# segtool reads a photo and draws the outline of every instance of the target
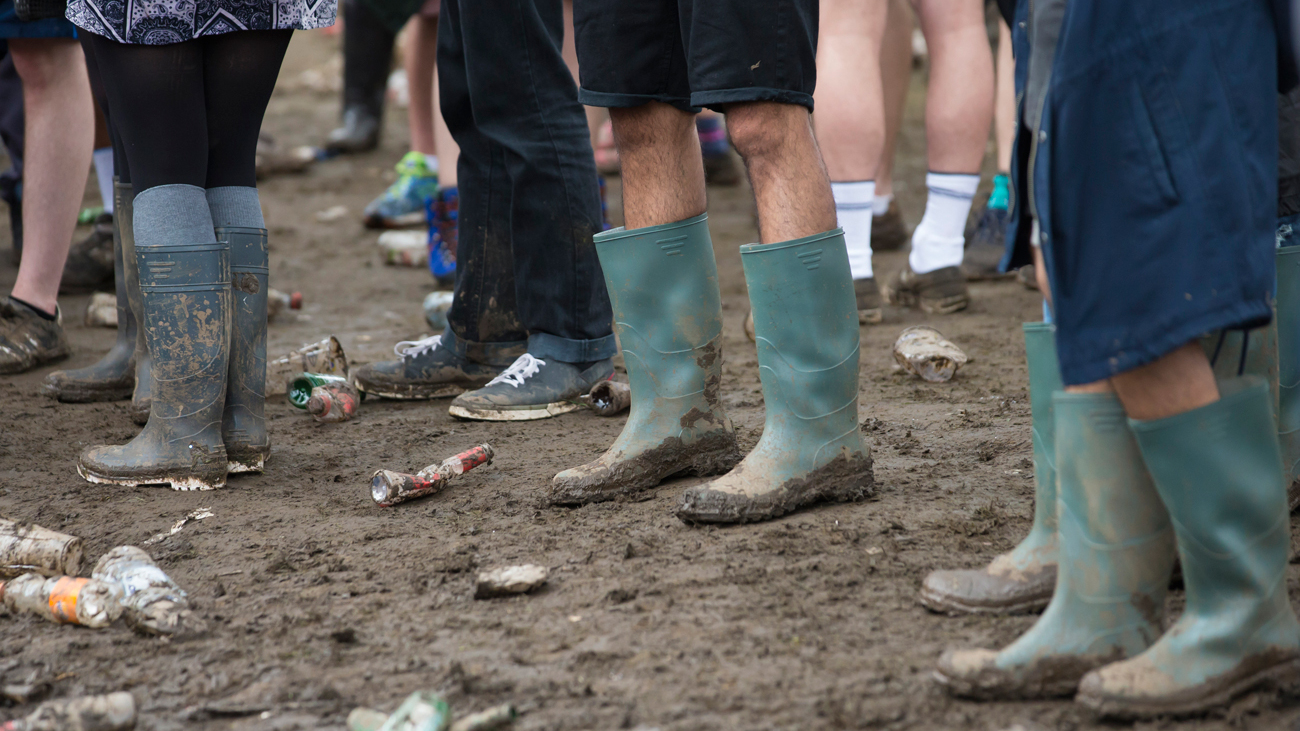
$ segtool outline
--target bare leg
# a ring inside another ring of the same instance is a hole
[[[1014,143],[1016,122],[1016,109],[1014,83],[1014,62],[1011,45],[1011,34],[1008,27],[1004,21],[998,20],[999,38],[996,65],[996,84],[994,106],[994,115],[997,171],[1006,172],[1010,170],[1012,151]]]
[[[921,24],[930,53],[930,81],[927,92],[926,121],[927,158],[931,172],[977,174],[980,169],[993,116],[994,77],[992,58],[984,22],[983,3],[978,0],[919,0]]]
[[[817,55],[819,82],[816,93],[816,114],[814,118],[818,142],[824,152],[826,168],[832,181],[867,181],[875,178],[886,139],[886,120],[881,79],[881,42],[885,29],[887,2],[883,0],[824,0],[821,4],[819,41]]]
[[[629,230],[679,221],[704,213],[707,204],[702,158],[693,115],[664,103],[651,102],[637,107],[609,109],[622,166],[624,221]]]
[[[726,110],[729,132],[733,145],[744,160],[758,206],[761,244],[774,243],[808,236],[836,228],[836,218],[829,180],[813,131],[809,111],[801,106],[769,102],[752,102],[732,105]]]
[[[880,47],[880,66],[883,90],[884,108],[884,146],[875,177],[877,196],[886,196],[892,194],[892,176],[896,143],[903,119],[912,66],[911,36],[913,29],[913,11],[906,0],[889,0],[885,28]]]
[[[18,74],[23,82],[26,111],[25,175],[23,199],[24,253],[12,295],[51,314],[56,310],[58,287],[75,226],[90,163],[94,133],[94,112],[84,57],[80,45],[73,39],[9,39],[9,48]]]
[[[435,73],[433,81],[433,123],[435,150],[439,160],[439,183],[441,188],[455,188],[458,184],[458,174],[457,170],[459,155],[459,147],[449,131],[440,110],[438,81]]]
[[[435,69],[438,19],[415,14],[408,23],[406,45],[403,55],[403,60],[408,82],[409,96],[408,118],[412,150],[428,155],[436,155],[439,151],[434,129]]]

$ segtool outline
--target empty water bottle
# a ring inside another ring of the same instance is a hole
[[[91,574],[95,579],[113,586],[118,593],[124,619],[133,629],[146,634],[177,634],[181,632],[192,633],[203,629],[202,624],[190,609],[185,592],[159,568],[145,551],[133,546],[121,546],[111,550],[101,558]]]
[[[121,608],[115,588],[99,580],[64,576],[47,578],[34,574],[27,574],[0,584],[0,600],[10,611],[36,614],[56,623],[75,624],[92,628],[101,628],[109,625],[121,615]]]
[[[136,726],[136,708],[133,696],[125,691],[107,695],[55,700],[44,703],[26,717],[0,724],[0,731],[128,731]]]

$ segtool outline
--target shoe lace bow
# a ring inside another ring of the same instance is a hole
[[[504,383],[517,388],[523,385],[524,381],[540,372],[540,366],[545,365],[546,361],[537,358],[528,353],[524,353],[502,373],[490,381],[487,385],[491,386],[500,383]]]
[[[421,339],[410,341],[399,341],[394,347],[394,353],[400,357],[416,357],[431,352],[440,346],[441,342],[441,335],[433,335]]]

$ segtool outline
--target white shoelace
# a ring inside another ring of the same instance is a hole
[[[505,383],[517,388],[523,384],[525,380],[537,374],[541,365],[546,365],[546,361],[536,358],[530,354],[524,353],[505,370],[486,385],[491,386],[500,383]]]
[[[400,357],[416,357],[432,351],[439,347],[441,343],[441,335],[435,335],[412,341],[400,341],[394,346],[394,353]]]

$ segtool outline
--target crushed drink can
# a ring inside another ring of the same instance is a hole
[[[434,331],[445,331],[448,326],[448,314],[454,298],[454,293],[449,291],[435,291],[426,296],[423,302],[423,310],[426,321]]]
[[[385,265],[400,266],[423,268],[427,266],[428,258],[427,233],[423,231],[400,231],[388,231],[380,235],[378,242]]]
[[[495,452],[490,444],[481,444],[438,463],[427,467],[413,475],[387,470],[378,470],[372,478],[371,495],[376,504],[387,507],[413,499],[430,495],[439,491],[456,477],[478,466],[491,463]]]
[[[314,388],[334,383],[347,383],[347,377],[337,375],[307,372],[303,372],[291,378],[287,391],[287,397],[290,403],[297,408],[306,410]]]
[[[601,416],[609,417],[614,416],[629,408],[631,401],[630,384],[608,380],[603,380],[596,383],[587,395],[581,396],[580,400]]]
[[[357,414],[362,396],[354,386],[346,381],[323,384],[312,389],[306,409],[317,421],[325,423],[336,423],[350,420]]]
[[[87,309],[84,322],[87,327],[103,327],[114,328],[118,327],[118,316],[116,295],[111,293],[101,293],[94,293]]]
[[[299,292],[285,293],[270,287],[268,294],[268,321],[273,321],[281,311],[287,309],[300,310],[303,302],[303,295]]]
[[[308,344],[279,358],[268,360],[266,386],[268,395],[287,393],[291,378],[304,372],[326,375],[349,376],[348,362],[341,345],[335,337],[331,336],[319,342]]]

